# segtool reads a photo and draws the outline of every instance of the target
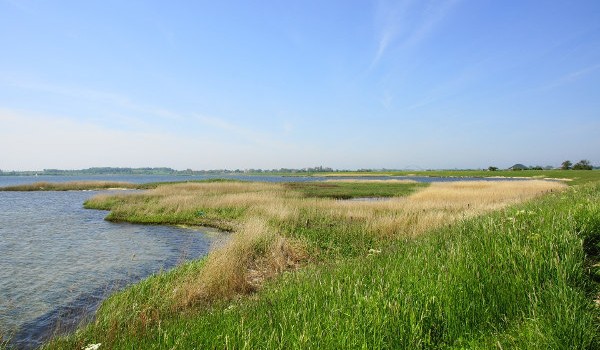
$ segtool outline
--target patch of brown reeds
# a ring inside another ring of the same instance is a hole
[[[113,190],[122,189],[133,189],[138,187],[138,185],[130,183],[124,182],[100,181],[73,181],[64,183],[54,182],[37,182],[29,184],[18,185],[3,187],[0,188],[3,191],[65,191],[88,190],[104,190],[109,189]]]
[[[301,261],[305,261],[308,257],[301,242],[280,236],[275,233],[267,226],[265,221],[259,218],[251,218],[241,228],[227,245],[210,253],[204,267],[197,278],[188,282],[178,291],[179,295],[175,298],[187,305],[202,302],[209,302],[219,299],[229,299],[240,294],[246,294],[254,291],[262,285],[263,281],[284,271],[296,268]]]
[[[565,184],[557,182],[533,180],[529,181],[504,181],[500,182],[484,181],[441,182],[433,183],[429,186],[406,197],[392,199],[385,201],[361,202],[350,202],[342,203],[336,210],[349,217],[364,217],[368,223],[368,231],[382,237],[394,237],[400,235],[416,235],[443,225],[448,224],[460,219],[479,215],[530,199],[552,191],[557,191],[567,188]]]

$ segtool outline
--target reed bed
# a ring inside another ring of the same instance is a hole
[[[124,182],[98,181],[74,181],[70,182],[61,183],[55,182],[37,182],[30,184],[19,185],[0,187],[0,191],[67,191],[90,190],[104,190],[111,189],[115,190],[122,189],[138,189],[140,185]]]

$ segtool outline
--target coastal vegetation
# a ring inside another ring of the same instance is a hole
[[[487,170],[438,170],[416,171],[381,171],[359,172],[340,172],[324,174],[326,176],[334,177],[339,176],[381,176],[438,177],[442,178],[447,177],[452,177],[459,178],[463,177],[468,178],[474,177],[479,178],[519,178],[542,179],[552,179],[564,181],[569,185],[577,185],[596,181],[600,181],[600,171],[596,170],[563,170],[551,169],[549,170],[526,170],[522,171],[504,170],[497,170],[493,171]]]
[[[323,182],[291,182],[285,184],[287,188],[301,192],[306,197],[343,199],[362,198],[386,198],[403,195],[408,195],[417,188],[427,186],[425,183],[419,183],[413,180],[330,180]]]
[[[373,192],[392,197],[384,201],[351,201],[338,199],[364,195],[368,182],[324,182],[339,187],[243,182],[187,183],[163,185],[141,193],[99,195],[87,201],[85,207],[111,210],[107,220],[160,224],[206,225],[234,231],[230,241],[203,260],[187,263],[168,273],[161,273],[108,298],[98,311],[95,321],[69,336],[53,340],[46,348],[78,348],[101,342],[105,348],[490,348],[596,348],[598,344],[598,309],[593,304],[600,236],[600,186],[596,184],[568,187],[558,181],[436,182],[428,186],[412,183],[389,183],[395,190],[375,190],[387,183],[372,182]],[[329,195],[314,195],[321,189]]]
[[[71,182],[37,182],[29,184],[16,185],[12,186],[0,187],[0,191],[62,191],[85,190],[99,190],[122,189],[139,189],[147,186],[138,185],[126,182],[96,181],[75,181]]]

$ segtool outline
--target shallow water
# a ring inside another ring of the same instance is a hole
[[[159,271],[171,268],[184,261],[202,256],[208,252],[213,236],[198,231],[166,226],[149,226],[113,223],[102,220],[108,212],[82,209],[82,203],[97,192],[0,192],[0,335],[12,338],[12,343],[21,348],[29,348],[37,346],[55,332],[68,330],[95,311],[99,303],[107,294]]]

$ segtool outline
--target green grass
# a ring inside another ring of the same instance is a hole
[[[377,197],[386,197],[403,196],[408,195],[417,189],[429,185],[424,183],[405,183],[388,181],[390,182],[375,182],[371,183],[361,182],[293,182],[285,184],[289,188],[300,192],[306,197],[343,199]]]
[[[231,231],[235,228],[235,224],[244,214],[247,208],[239,207],[204,208],[200,207],[189,210],[179,211],[159,206],[156,198],[150,197],[144,199],[143,205],[157,206],[152,212],[144,211],[140,212],[139,206],[126,206],[128,197],[108,197],[100,201],[95,201],[87,200],[84,204],[84,208],[88,209],[105,210],[112,211],[104,218],[108,221],[117,222],[126,222],[139,224],[156,225],[174,225],[197,226],[204,226],[216,228],[225,231]]]
[[[313,174],[313,176],[321,176],[325,175],[332,176],[359,176],[363,175],[368,176],[419,176],[442,177],[516,177],[539,178],[566,179],[571,179],[567,183],[571,185],[575,185],[593,182],[600,181],[600,170],[525,170],[521,171],[503,170],[496,171],[478,170],[430,170],[426,171],[392,171],[370,172],[342,172],[323,174]]]
[[[359,250],[352,250],[351,242],[356,227],[349,223],[335,225],[335,218],[319,217],[314,213],[304,213],[311,219],[306,232],[287,231],[302,236],[315,236],[314,240],[344,249],[332,259],[283,275],[269,283],[254,296],[200,308],[182,310],[173,308],[169,297],[183,280],[202,268],[202,262],[192,262],[170,272],[154,276],[108,299],[98,312],[96,322],[67,337],[56,340],[46,347],[52,349],[79,349],[89,343],[102,343],[103,348],[126,349],[211,349],[215,348],[332,349],[348,348],[413,349],[600,349],[598,308],[592,301],[598,294],[597,282],[600,247],[600,184],[589,184],[546,196],[530,203],[461,222],[415,239],[395,241],[391,244],[375,246],[381,253],[368,254],[365,248],[378,242],[361,242]],[[343,241],[344,232],[351,237],[349,241]]]

